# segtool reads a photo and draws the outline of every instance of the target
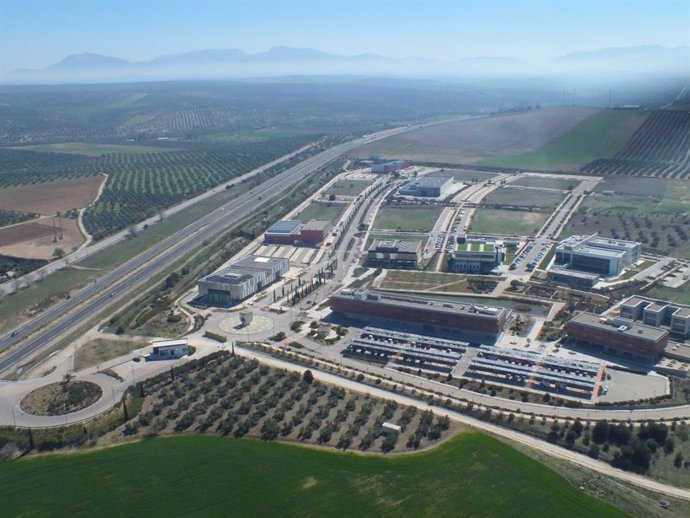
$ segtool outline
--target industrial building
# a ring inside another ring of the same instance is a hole
[[[280,244],[291,245],[300,239],[302,226],[302,222],[298,220],[280,220],[271,226],[266,232],[264,236],[264,242],[268,244]]]
[[[614,352],[633,357],[651,358],[660,355],[668,344],[668,331],[659,328],[637,323],[631,320],[623,318],[608,318],[584,312],[577,315],[566,324],[566,330],[568,338],[576,342],[599,347],[607,351]]]
[[[316,245],[322,242],[326,238],[332,227],[332,223],[328,220],[311,220],[302,226],[299,238],[301,243],[309,245]]]
[[[418,266],[422,256],[422,242],[419,240],[374,240],[367,252],[366,264],[373,267],[400,268],[414,269]]]
[[[605,277],[616,277],[620,275],[624,268],[633,266],[639,261],[641,246],[638,242],[601,238],[595,234],[590,236],[572,236],[560,242],[556,249],[555,263],[559,266],[574,270],[595,273]]]
[[[620,309],[620,317],[634,321],[640,320],[646,325],[656,327],[664,327],[669,329],[671,336],[677,337],[684,340],[690,336],[690,306],[666,301],[639,296],[633,296],[622,302]]]
[[[407,168],[411,165],[408,161],[402,160],[396,160],[372,165],[371,170],[372,173],[381,173],[385,174],[395,172],[399,170]]]
[[[182,339],[178,339],[155,341],[152,344],[152,352],[144,357],[148,361],[154,360],[177,359],[188,355],[190,351],[187,338]]]
[[[448,268],[449,271],[459,273],[489,273],[503,262],[504,255],[503,248],[494,242],[489,241],[473,242],[467,241],[463,243],[457,243],[455,249],[449,259]]]
[[[374,318],[421,326],[425,331],[453,332],[481,343],[493,342],[503,330],[510,311],[505,308],[482,306],[466,303],[454,303],[404,294],[396,294],[380,291],[356,290],[344,289],[330,298],[330,306],[333,311],[355,319]]]
[[[452,187],[454,180],[450,177],[423,176],[423,177],[412,180],[398,191],[398,194],[405,196],[424,197],[444,197]]]
[[[248,256],[239,261],[199,280],[198,285],[200,299],[207,303],[227,306],[238,303],[252,295],[278,279],[289,270],[289,262],[288,258],[276,257]]]

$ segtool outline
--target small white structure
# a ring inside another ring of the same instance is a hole
[[[145,356],[147,361],[156,360],[177,359],[188,355],[190,351],[189,350],[188,340],[186,339],[176,339],[172,340],[156,341],[152,343],[153,349],[151,353]]]
[[[389,422],[384,422],[381,426],[381,432],[386,435],[395,433],[396,434],[400,434],[402,430],[402,427],[393,423]]]

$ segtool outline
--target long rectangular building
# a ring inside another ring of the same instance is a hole
[[[248,256],[239,261],[199,280],[198,285],[199,295],[202,300],[207,303],[222,305],[230,305],[237,304],[278,279],[289,270],[289,262],[288,258],[276,257]]]
[[[356,290],[345,289],[330,298],[330,306],[333,311],[357,318],[373,317],[421,325],[428,329],[452,329],[469,333],[478,333],[495,338],[502,332],[510,311],[505,308],[482,306],[464,303],[453,303],[404,294],[396,294],[378,291]]]
[[[584,312],[577,315],[566,324],[566,331],[569,339],[591,345],[597,346],[605,350],[623,354],[627,356],[650,358],[660,355],[668,343],[668,331],[658,328],[636,323],[630,320],[619,318],[608,318]]]
[[[422,252],[422,242],[419,240],[399,240],[374,240],[367,252],[367,266],[391,268],[403,268],[416,269],[421,260]]]

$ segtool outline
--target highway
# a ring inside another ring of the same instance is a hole
[[[383,131],[337,145],[309,158],[261,184],[249,192],[243,194],[158,243],[81,290],[70,298],[48,309],[0,339],[0,353],[18,343],[20,345],[0,359],[0,373],[4,373],[10,369],[19,365],[33,354],[70,331],[77,329],[94,315],[116,304],[127,295],[132,293],[143,283],[172,265],[189,251],[251,214],[268,202],[280,197],[285,189],[347,152],[365,143],[408,131],[416,128],[402,127]]]

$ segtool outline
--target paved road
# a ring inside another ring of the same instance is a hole
[[[309,158],[222,206],[160,242],[78,292],[69,299],[47,310],[0,339],[0,352],[28,337],[25,341],[0,360],[0,374],[19,365],[33,354],[68,332],[78,328],[95,314],[114,305],[149,279],[163,271],[182,257],[190,250],[256,211],[258,207],[282,196],[282,192],[303,178],[349,151],[365,143],[408,131],[412,129],[405,127],[387,130],[338,145]]]

